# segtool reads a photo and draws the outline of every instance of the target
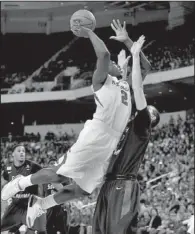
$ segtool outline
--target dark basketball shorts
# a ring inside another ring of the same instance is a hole
[[[24,224],[25,226],[26,224],[26,218],[28,203],[28,199],[18,199],[18,200],[11,203],[7,208],[1,220],[1,231],[7,231],[11,229],[17,227],[15,228],[19,227]],[[37,232],[42,232],[46,231],[46,214],[43,214],[43,215],[36,219],[34,225],[32,229],[35,230],[39,231]]]
[[[140,201],[140,189],[137,180],[134,181],[130,180],[116,180],[114,181],[109,181],[105,182],[100,191],[97,202],[93,220],[93,234],[132,234],[136,233],[137,227],[137,220],[139,211]]]
[[[67,212],[65,211],[64,210],[62,206],[58,205],[58,206],[53,207],[47,210],[47,233],[49,234],[53,234],[57,232],[58,231],[62,234],[68,233],[67,228]]]

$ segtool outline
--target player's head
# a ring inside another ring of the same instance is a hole
[[[160,115],[157,109],[153,106],[149,106],[151,105],[147,106],[148,110],[150,114],[151,120],[151,127],[153,128],[158,125],[158,124],[160,121]]]
[[[25,148],[23,144],[17,144],[12,147],[12,152],[13,160],[15,164],[23,164],[25,161],[26,157],[26,153]]]
[[[118,77],[122,75],[122,71],[121,67],[114,62],[115,61],[110,61],[109,68],[109,69],[108,73],[112,76]]]

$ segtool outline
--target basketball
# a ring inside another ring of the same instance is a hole
[[[86,10],[82,9],[84,10],[79,10],[74,13],[71,17],[70,22],[70,28],[74,30],[76,28],[80,25],[81,26],[91,29],[93,31],[95,29],[96,25],[96,20],[94,16],[90,11]],[[81,35],[79,35],[79,33],[73,32],[76,36],[80,37],[84,37]]]

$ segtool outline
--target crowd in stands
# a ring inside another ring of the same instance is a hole
[[[139,215],[138,230],[138,234],[187,234],[188,227],[183,222],[194,215],[194,113],[187,115],[185,122],[179,115],[177,120],[171,118],[169,122],[153,130],[151,140],[148,146],[145,158],[140,168],[138,177],[141,187],[141,210]],[[1,144],[2,166],[10,162],[12,158],[11,155],[11,147],[14,142],[22,141],[26,146],[28,158],[39,163],[43,166],[47,166],[48,160],[52,158],[58,159],[73,144],[76,139],[74,132],[70,135],[66,134],[58,136],[50,132],[48,132],[44,140],[41,140],[40,134],[26,134],[21,138],[13,137],[9,132],[8,138],[1,138]],[[67,203],[63,206],[68,212],[68,223],[71,233],[78,234],[91,234],[92,219],[99,188],[97,188],[92,195],[81,200],[75,200]]]
[[[174,45],[176,46],[163,46],[165,47],[160,46],[156,43],[153,48],[154,53],[149,53],[147,54],[148,58],[152,65],[152,68],[153,72],[158,71],[170,70],[175,69],[182,67],[189,66],[193,64],[194,64],[194,60],[193,47],[195,43],[195,38],[193,38],[190,44],[185,47]]]
[[[40,88],[39,83],[53,82],[53,84],[50,88],[51,91],[65,90],[78,88],[87,86],[91,84],[91,74],[85,75],[85,73],[94,71],[96,58],[92,47],[88,40],[81,38],[72,44],[67,50],[61,51],[55,59],[51,59],[47,65],[40,64],[41,69],[38,73],[29,78],[30,72],[20,73],[22,72],[9,73],[9,66],[4,64],[1,67],[1,74],[3,93],[41,92],[45,91],[44,86]],[[187,66],[194,64],[194,50],[195,40],[194,36],[185,31],[185,26],[181,29],[175,31],[162,33],[161,30],[158,36],[158,25],[155,27],[157,31],[156,35],[152,34],[151,33],[153,27],[148,25],[146,27],[143,23],[143,26],[137,26],[137,28],[133,28],[128,24],[128,32],[133,30],[135,39],[143,32],[146,36],[147,42],[144,51],[152,66],[152,72],[165,71]],[[105,41],[115,61],[121,48],[121,44],[108,39],[113,33],[109,28],[97,30],[98,35]],[[76,67],[78,71],[70,80],[71,75],[64,72],[68,67]],[[180,35],[186,33],[186,38],[183,40],[177,40]],[[13,87],[16,84],[23,84],[24,88]],[[69,40],[66,45],[72,40],[69,32],[68,31]],[[11,87],[13,88],[8,91]]]

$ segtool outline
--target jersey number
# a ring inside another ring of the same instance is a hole
[[[127,106],[128,106],[128,101],[127,98],[128,100],[128,95],[126,91],[122,90],[121,89],[121,93],[122,103]]]

